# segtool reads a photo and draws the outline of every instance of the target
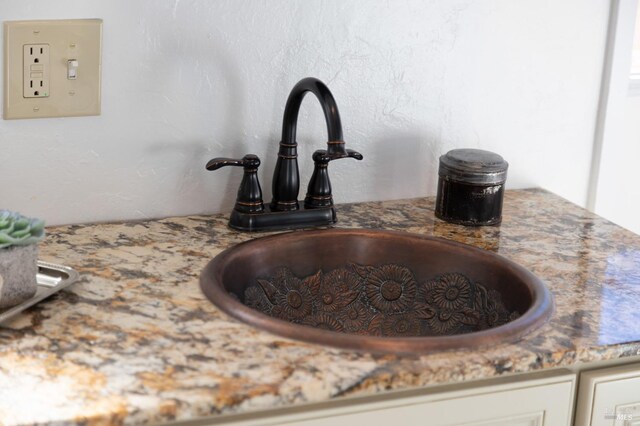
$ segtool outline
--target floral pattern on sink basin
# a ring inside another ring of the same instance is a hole
[[[402,265],[390,264],[378,266],[364,266],[352,263],[347,267],[333,270],[327,273],[320,270],[313,275],[301,278],[296,276],[286,267],[277,268],[272,277],[257,280],[257,284],[246,289],[244,295],[244,304],[272,317],[293,323],[331,331],[363,335],[392,337],[435,336],[460,334],[483,330],[501,325],[518,318],[520,314],[516,311],[508,311],[501,299],[499,292],[491,290],[459,273],[446,273],[423,282],[418,281],[410,269]]]

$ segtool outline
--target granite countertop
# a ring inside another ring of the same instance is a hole
[[[393,229],[453,239],[496,252],[520,263],[546,281],[555,298],[557,310],[550,322],[523,340],[478,351],[457,351],[420,356],[375,356],[291,341],[262,332],[228,318],[204,298],[198,284],[199,273],[208,261],[225,248],[257,236],[229,230],[226,215],[181,217],[137,222],[51,227],[40,251],[42,260],[73,266],[82,274],[79,282],[0,327],[0,422],[4,425],[33,424],[125,424],[152,423],[289,406],[306,402],[319,402],[351,395],[365,395],[390,390],[457,382],[572,365],[579,362],[613,359],[640,354],[640,237],[545,191],[535,189],[506,192],[502,226],[496,227],[465,228],[433,218],[434,198],[338,205],[339,227]]]

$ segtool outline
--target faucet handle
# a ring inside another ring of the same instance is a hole
[[[312,156],[314,163],[314,170],[308,186],[308,190],[305,199],[304,205],[306,209],[333,207],[332,190],[328,172],[328,163],[333,160],[343,158],[354,158],[361,161],[364,157],[359,153],[351,149],[347,149],[344,154],[335,155],[330,153],[326,150],[316,150]]]
[[[260,164],[260,159],[255,155],[251,154],[247,154],[241,159],[236,159],[221,157],[215,158],[206,163],[206,169],[212,171],[213,171],[226,166],[236,166],[243,167],[258,168]]]
[[[264,211],[264,207],[262,197],[262,193],[257,173],[260,164],[260,160],[258,156],[251,154],[247,154],[241,159],[236,159],[220,157],[210,160],[206,165],[206,169],[212,171],[219,169],[226,166],[236,166],[244,168],[244,174],[238,192],[234,209],[243,213],[260,213]]]
[[[361,160],[363,159],[363,155],[356,151],[351,149],[347,149],[347,157],[349,158],[353,158],[357,160]]]
[[[313,157],[315,162],[316,154],[320,155],[324,155],[329,161],[335,160],[343,158],[353,158],[357,160],[362,160],[363,158],[362,154],[354,150],[350,149],[347,149],[340,153],[333,153],[329,151],[321,150],[316,151]]]

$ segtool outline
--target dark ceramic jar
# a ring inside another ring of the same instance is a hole
[[[488,151],[476,149],[454,149],[439,158],[439,178],[435,213],[437,217],[449,222],[470,226],[495,225],[501,223],[504,188],[507,174],[508,164],[500,155]]]

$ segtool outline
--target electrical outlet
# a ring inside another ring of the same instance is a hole
[[[23,97],[27,98],[40,97],[49,97],[49,44],[29,44],[23,46]]]
[[[4,104],[3,115],[4,119],[55,117],[99,115],[101,110],[101,53],[102,19],[80,19],[76,20],[35,21],[5,21],[4,26]]]

